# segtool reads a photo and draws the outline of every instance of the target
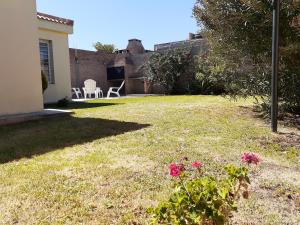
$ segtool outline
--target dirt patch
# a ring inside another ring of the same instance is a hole
[[[275,134],[271,137],[263,137],[259,139],[259,143],[260,143],[262,147],[267,147],[270,145],[278,145],[279,148],[277,149],[280,151],[287,151],[287,149],[292,148],[296,148],[299,152],[300,153],[300,136],[298,133],[292,132],[280,132],[282,133]]]
[[[146,172],[150,170],[152,170],[157,166],[155,162],[148,159],[147,158],[135,155],[124,155],[122,158],[122,160],[116,160],[112,163],[111,164],[111,168],[113,169],[117,169],[122,168],[129,169],[134,172]]]
[[[239,211],[235,213],[231,224],[250,224],[261,224],[284,225],[282,224],[291,225],[298,224],[298,219],[300,215],[300,169],[282,166],[272,160],[264,159],[264,161],[261,165],[259,170],[255,171],[251,178],[250,195],[250,200],[240,200],[239,205]]]
[[[287,126],[289,126],[297,128],[299,131],[300,129],[300,115],[287,114],[283,114],[285,115],[282,115],[280,119],[281,119],[281,123]]]

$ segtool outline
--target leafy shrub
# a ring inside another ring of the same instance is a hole
[[[57,105],[57,107],[63,108],[68,106],[70,102],[69,101],[67,97],[64,98],[58,101],[56,105]]]
[[[208,40],[210,48],[209,56],[210,61],[214,61],[223,67],[223,79],[227,93],[234,97],[262,96],[264,106],[270,105],[271,87],[272,38],[272,0],[256,1],[232,0],[217,0],[213,1],[203,0],[197,0],[194,9],[194,15],[199,25],[203,30],[203,34]],[[299,21],[300,11],[300,2],[295,0],[281,1],[280,18],[280,39],[279,43],[280,47],[279,72],[279,94],[280,106],[282,110],[300,114],[300,41],[299,37],[300,31],[300,25]],[[261,109],[268,109],[264,107]]]
[[[43,94],[48,87],[48,80],[46,76],[42,70],[41,73],[42,86]]]
[[[155,84],[158,84],[163,86],[167,94],[219,94],[224,93],[224,89],[221,80],[216,78],[216,76],[212,76],[212,72],[205,56],[194,56],[190,49],[175,49],[167,51],[154,53],[150,58],[148,62],[143,66],[145,74],[149,81]]]
[[[226,93],[225,92],[225,83],[223,79],[223,73],[224,69],[221,64],[217,64],[212,61],[206,55],[202,55],[197,57],[196,64],[196,71],[195,78],[197,81],[198,86],[197,88],[199,93],[204,94],[213,94],[217,95]]]
[[[160,203],[156,208],[152,208],[147,211],[152,215],[152,224],[195,225],[222,225],[229,221],[233,211],[237,210],[237,201],[240,196],[246,199],[249,197],[248,188],[250,181],[248,176],[249,168],[244,166],[238,167],[231,164],[226,166],[224,169],[227,173],[227,178],[220,179],[210,176],[204,176],[202,170],[202,164],[199,162],[193,162],[190,167],[186,158],[178,164],[172,163],[170,166],[170,176],[175,178],[174,190],[168,201]],[[259,160],[258,156],[253,153],[245,153],[242,157],[242,161],[248,164],[257,164]]]
[[[183,49],[176,49],[163,52],[157,52],[152,55],[147,63],[143,66],[145,73],[151,83],[162,85],[165,89],[168,94],[177,94],[183,91],[179,89],[186,89],[182,86],[183,82],[187,87],[194,76],[194,71],[193,58],[189,50]]]
[[[100,42],[95,42],[97,43],[93,44],[93,47],[98,51],[106,53],[112,53],[117,50],[115,47],[115,45],[111,44],[103,44]]]

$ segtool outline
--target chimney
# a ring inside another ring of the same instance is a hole
[[[195,39],[195,34],[191,33],[189,33],[189,40],[191,40]]]
[[[141,40],[135,39],[130,39],[128,42],[127,51],[128,49],[129,53],[134,54],[141,54],[145,53],[145,50]]]

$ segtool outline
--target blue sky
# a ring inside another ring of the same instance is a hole
[[[195,0],[37,0],[38,11],[62,17],[73,19],[75,22],[74,33],[70,38],[70,47],[75,47],[83,49],[93,49],[92,44],[98,41],[107,44],[115,44],[118,49],[126,48],[128,39],[135,38],[142,39],[144,46],[148,49],[153,49],[153,45],[157,43],[161,43],[173,41],[183,40],[187,38],[189,32],[196,32],[198,29],[194,18],[192,18],[192,10]]]

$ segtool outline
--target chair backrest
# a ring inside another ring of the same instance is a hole
[[[97,84],[95,83],[97,82],[91,79],[89,79],[84,82],[86,92],[89,94],[91,94],[95,93]]]
[[[125,80],[124,80],[118,90],[118,92],[122,89],[125,83]]]

